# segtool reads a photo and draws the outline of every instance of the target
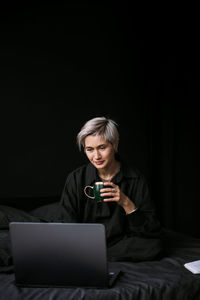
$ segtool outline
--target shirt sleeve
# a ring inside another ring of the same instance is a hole
[[[72,173],[68,175],[62,194],[60,204],[61,204],[62,212],[62,218],[64,222],[70,222],[74,223],[79,222],[79,215],[77,201],[78,201],[77,197],[76,188],[75,179]]]
[[[136,208],[131,211],[132,212],[127,213],[127,215],[131,214],[137,210],[137,208]]]
[[[131,196],[131,200],[133,201],[136,206],[137,209],[132,213],[126,215],[126,216],[128,228],[128,233],[140,236],[152,237],[156,237],[160,235],[161,227],[159,222],[156,216],[155,206],[150,197],[150,193],[149,190],[148,185],[145,178],[141,175],[138,179],[136,188],[136,192]]]

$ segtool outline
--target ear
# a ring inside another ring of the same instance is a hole
[[[117,140],[113,145],[115,152],[119,152],[118,151],[119,140]]]

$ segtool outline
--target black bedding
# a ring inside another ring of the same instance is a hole
[[[26,300],[30,299],[35,300],[57,299],[58,300],[73,299],[77,300],[82,299],[107,299],[111,300],[120,299],[127,300],[131,299],[138,300],[200,300],[200,274],[195,275],[183,267],[184,263],[200,259],[200,239],[184,235],[179,233],[164,229],[164,245],[165,251],[162,257],[156,260],[133,263],[134,262],[109,262],[110,267],[116,267],[121,269],[121,274],[115,283],[114,286],[108,289],[70,288],[33,288],[17,287],[15,284],[14,269],[12,263],[12,258],[10,250],[10,243],[8,225],[10,221],[20,220],[28,221],[29,219],[33,221],[38,219],[41,216],[46,217],[52,209],[57,207],[51,204],[51,206],[43,207],[28,213],[3,207],[4,211],[0,210],[1,213],[0,218],[0,286],[0,300],[8,299],[9,300]],[[9,215],[6,215],[5,211],[9,211]]]

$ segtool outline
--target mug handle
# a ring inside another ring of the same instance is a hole
[[[92,199],[96,199],[95,198],[94,196],[89,196],[86,191],[87,188],[92,188],[93,190],[93,187],[91,186],[87,186],[84,188],[84,192],[86,196]]]

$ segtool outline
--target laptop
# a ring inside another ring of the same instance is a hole
[[[107,254],[105,234],[105,228],[103,224],[79,223],[45,223],[23,222],[11,222],[9,225],[10,231],[11,245],[15,274],[15,284],[21,286],[56,287],[79,287],[102,288],[107,288],[111,287],[119,274],[121,270],[108,270]]]

